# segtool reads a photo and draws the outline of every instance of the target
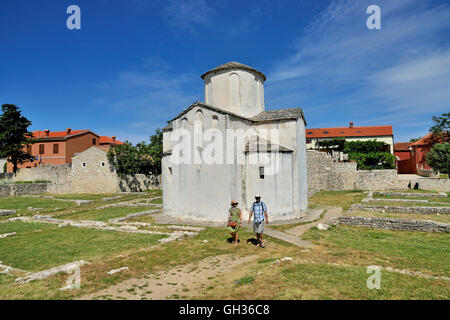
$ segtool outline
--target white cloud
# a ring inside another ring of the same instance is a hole
[[[178,31],[191,33],[195,32],[197,27],[206,25],[211,22],[211,16],[215,13],[215,9],[205,0],[169,0],[167,5],[162,12],[165,22],[171,27]]]

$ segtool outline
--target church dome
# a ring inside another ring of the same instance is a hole
[[[225,70],[238,69],[250,71],[260,76],[264,82],[266,80],[266,76],[261,72],[251,67],[241,63],[237,62],[228,62],[226,63],[221,65],[215,68],[208,71],[202,75],[201,76],[202,79],[206,79],[205,78],[208,74],[216,72]]]
[[[210,105],[217,106],[244,117],[252,117],[264,111],[264,84],[266,77],[263,73],[249,66],[236,62],[228,62],[213,69],[203,74],[201,77],[204,81],[205,93],[205,102]]]

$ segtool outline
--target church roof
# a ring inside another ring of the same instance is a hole
[[[300,108],[289,108],[287,109],[280,109],[276,110],[264,111],[251,118],[251,120],[256,121],[282,120],[292,119],[296,119],[300,117],[301,117],[305,120],[302,109]],[[306,120],[305,123],[306,125]]]
[[[246,153],[251,152],[260,152],[258,151],[269,152],[273,151],[282,152],[292,152],[294,151],[281,145],[277,144],[274,143],[269,140],[266,140],[262,138],[256,137],[254,137],[254,138],[247,142],[244,150]]]
[[[301,118],[305,121],[306,126],[306,121],[303,112],[301,108],[294,108],[265,111],[262,112],[253,117],[249,118],[242,116],[221,108],[216,106],[209,105],[205,103],[197,101],[179,114],[176,117],[169,121],[169,124],[163,128],[163,131],[169,131],[173,128],[171,122],[179,118],[188,112],[192,109],[196,107],[203,107],[223,114],[227,114],[249,121],[253,122],[257,122],[279,120],[287,120]]]
[[[210,73],[224,70],[235,69],[241,69],[250,71],[255,73],[262,77],[264,82],[266,80],[266,76],[261,72],[251,67],[238,62],[228,62],[204,73],[200,78],[204,79],[206,75]]]

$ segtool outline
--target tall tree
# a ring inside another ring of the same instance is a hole
[[[26,152],[26,147],[34,142],[32,132],[28,131],[28,127],[32,124],[26,117],[22,116],[21,112],[17,106],[13,104],[2,104],[2,114],[0,117],[0,158],[7,158],[13,165],[13,172],[17,171],[18,164],[22,164],[23,162],[34,159],[31,155]]]
[[[150,139],[149,152],[152,157],[153,161],[153,166],[156,173],[161,173],[161,164],[163,149],[163,131],[158,128],[155,133],[155,134],[150,137]]]
[[[433,116],[432,119],[434,123],[434,124],[429,130],[432,134],[430,141],[431,143],[435,143],[450,142],[450,113],[445,113],[440,116]]]

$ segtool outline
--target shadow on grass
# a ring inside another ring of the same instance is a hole
[[[249,242],[255,246],[259,245],[258,244],[258,240],[255,238],[250,238],[245,242],[249,243]]]

